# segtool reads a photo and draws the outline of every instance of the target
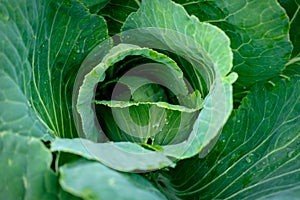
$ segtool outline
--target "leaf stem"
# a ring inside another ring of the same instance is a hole
[[[292,24],[294,21],[300,9],[300,7],[299,5],[296,11],[293,16],[294,17],[290,20],[290,24]]]
[[[140,7],[141,3],[140,4],[139,0],[134,0],[139,7]]]
[[[290,65],[300,61],[300,57],[296,57],[292,58],[288,63],[287,62],[285,66],[289,66]]]

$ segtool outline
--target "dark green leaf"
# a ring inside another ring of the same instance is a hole
[[[290,19],[290,38],[294,46],[292,55],[295,56],[300,56],[300,28],[299,30],[300,24],[300,1],[298,0],[279,0],[280,4],[284,7]]]
[[[89,7],[90,12],[95,13],[97,12],[106,6],[110,1],[111,0],[80,0],[80,2],[84,4],[88,9]]]
[[[126,19],[131,13],[136,11],[139,8],[140,4],[139,0],[110,0],[110,2],[103,9],[99,11],[99,14],[104,17],[107,21],[110,36],[111,35],[119,34],[121,30],[121,28]]]
[[[22,133],[26,130],[29,135],[40,136],[46,132],[46,128],[58,136],[71,137],[77,134],[71,119],[71,105],[73,84],[78,70],[83,59],[92,48],[107,37],[107,30],[104,18],[88,13],[81,4],[76,1],[64,1],[52,0],[39,2],[30,0],[10,1],[6,0],[1,2],[0,17],[0,43],[1,47],[0,62],[1,89],[0,104],[1,108],[5,107],[5,112],[1,113],[1,121],[0,130],[5,130],[7,129]]]
[[[300,152],[299,146],[300,142],[300,78],[298,69],[292,76],[290,72],[284,74],[282,79],[275,79],[264,85],[256,85],[251,93],[242,101],[242,105],[233,114],[224,128],[219,140],[212,152],[205,159],[195,158],[179,163],[177,168],[171,173],[162,178],[167,186],[168,193],[174,193],[180,197],[189,199],[195,197],[202,199],[253,199],[266,198],[270,196],[277,197],[275,194],[290,190],[299,191],[300,178],[300,164],[299,160]],[[171,184],[166,181],[166,177],[171,178]],[[195,170],[185,170],[191,168]]]
[[[246,0],[232,1],[222,1],[214,0],[210,1],[202,0],[174,0],[183,5],[189,13],[197,16],[201,21],[205,21],[213,24],[221,28],[231,38],[231,45],[234,55],[234,66],[233,70],[239,74],[239,78],[236,84],[239,88],[247,87],[259,81],[265,81],[280,74],[289,58],[292,48],[288,33],[289,31],[289,21],[284,11],[275,0],[253,1]]]

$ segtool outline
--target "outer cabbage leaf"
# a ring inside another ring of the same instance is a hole
[[[102,16],[106,19],[108,26],[110,36],[111,35],[119,34],[121,32],[121,28],[124,23],[129,15],[133,12],[134,12],[139,8],[140,4],[139,0],[110,0],[108,4],[101,10],[97,13]]]
[[[299,28],[300,24],[300,1],[298,0],[279,0],[279,2],[285,9],[290,19],[290,38],[293,44],[293,50],[292,55],[295,56],[300,56],[300,32]]]
[[[98,6],[98,9],[100,9],[104,7],[105,7],[106,4],[109,3],[110,0],[80,0],[81,4],[82,3],[89,8],[91,8],[95,6]]]
[[[103,8],[108,4],[110,0],[80,0],[80,2],[86,6],[90,11],[92,13],[96,13]]]
[[[270,195],[260,198],[260,199],[265,200],[282,200],[286,199],[291,200],[295,200],[299,199],[300,193],[300,188],[298,187],[293,187],[293,188],[277,192],[274,193]]]
[[[259,81],[265,81],[271,78],[278,76],[284,68],[285,63],[287,62],[291,54],[292,46],[289,40],[289,21],[287,16],[284,11],[275,0],[256,1],[242,0],[238,1],[214,0],[210,1],[200,0],[175,0],[175,2],[182,4],[189,13],[198,17],[201,21],[205,21],[220,27],[231,38],[231,45],[234,55],[234,66],[233,70],[239,74],[239,78],[236,83],[237,88],[242,89],[250,86]]]
[[[134,174],[130,174],[117,172],[104,166],[99,163],[88,161],[81,160],[73,163],[64,165],[60,169],[60,182],[63,188],[67,191],[84,199],[105,199],[128,200],[135,200],[143,199],[147,200],[160,199],[166,199],[153,185],[144,178],[138,175]]]
[[[36,137],[43,137],[43,136],[47,130],[47,126],[42,123],[32,109],[30,103],[22,91],[13,79],[6,74],[2,71],[0,71],[0,83],[1,87],[0,94],[0,111],[1,109],[0,118],[0,129],[1,131],[5,130],[9,130],[16,133],[23,135],[28,135]]]
[[[189,199],[195,197],[202,199],[280,199],[284,196],[294,198],[300,191],[299,187],[300,179],[300,165],[299,161],[300,151],[299,147],[300,141],[300,84],[299,63],[287,67],[283,74],[284,78],[277,78],[265,84],[256,85],[249,95],[243,100],[239,109],[234,112],[224,128],[218,142],[215,147],[205,159],[195,158],[178,163],[177,168],[167,175],[159,177],[167,186],[166,193],[173,194],[173,193],[179,197]],[[188,170],[192,165],[194,170]]]
[[[77,139],[63,139],[57,138],[52,142],[51,149],[53,151],[57,151],[66,152],[74,154],[79,155],[85,158],[98,161],[104,164],[109,167],[120,171],[131,172],[139,172],[145,170],[153,170],[162,168],[168,166],[174,166],[171,160],[167,158],[162,154],[158,152],[152,151],[145,149],[137,144],[128,142],[104,143],[95,143],[89,140],[76,138]]]
[[[72,96],[71,92],[76,74],[81,62],[88,52],[99,42],[103,40],[107,37],[107,33],[106,24],[103,18],[89,13],[84,8],[81,4],[75,1],[58,1],[54,0],[44,1],[33,1],[29,0],[13,1],[6,1],[1,1],[0,18],[0,46],[1,44],[0,63],[1,67],[0,71],[1,81],[0,106],[2,110],[0,120],[0,130],[12,130],[16,133],[26,134],[38,137],[42,137],[47,130],[52,132],[57,135],[65,137],[70,137],[76,135],[76,131],[70,116],[70,111]]]
[[[25,8],[26,1],[15,2],[7,1],[1,1],[0,18],[0,49],[1,47],[0,56],[0,80],[1,84],[0,101],[1,112],[0,123],[0,130],[11,130],[15,133],[26,134],[38,137],[42,137],[45,132],[46,132],[47,128],[39,119],[31,107],[31,102],[29,101],[30,91],[30,81],[31,77],[30,62],[27,58],[29,54],[30,40],[27,39],[33,36],[30,24],[28,24],[26,20],[22,21],[20,19],[28,12]],[[36,17],[28,14],[28,21],[35,21],[30,19]],[[30,7],[36,7],[34,2]],[[16,13],[14,9],[19,10]],[[24,36],[25,41],[22,40]]]
[[[50,168],[52,157],[51,152],[37,139],[16,135],[10,132],[0,132],[0,165],[2,172],[0,179],[1,183],[0,190],[0,199],[29,199],[27,200],[35,199],[78,199],[73,197],[65,192],[59,187],[58,178]]]

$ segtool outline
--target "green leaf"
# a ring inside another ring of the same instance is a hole
[[[92,13],[96,13],[103,8],[108,4],[110,0],[80,0],[80,2],[86,6],[90,11]]]
[[[192,94],[176,96],[180,104],[176,105],[165,102],[163,102],[161,98],[165,96],[166,99],[167,97],[164,90],[157,85],[148,85],[153,82],[149,79],[133,76],[124,76],[119,79],[117,84],[122,83],[130,88],[131,98],[135,101],[130,101],[125,91],[126,95],[118,94],[116,98],[121,100],[109,100],[95,101],[96,105],[96,109],[102,129],[111,141],[127,141],[141,143],[146,143],[150,137],[152,141],[151,145],[167,145],[173,143],[178,143],[184,141],[188,136],[191,130],[191,127],[199,110],[203,107],[203,101],[198,91],[196,91]],[[165,87],[168,88],[176,94],[179,92],[180,85],[175,85],[174,82],[179,82],[173,72],[166,67],[155,70],[157,66],[153,64],[147,66],[146,71],[151,73],[160,77],[160,80]],[[183,91],[186,90],[183,86]]]
[[[28,13],[25,9],[25,1],[16,2],[6,1],[1,1],[0,18],[0,83],[1,87],[0,96],[0,107],[1,111],[0,118],[0,131],[6,130],[10,130],[16,133],[25,135],[26,134],[37,137],[42,137],[48,128],[39,118],[34,112],[32,106],[32,102],[29,101],[30,89],[30,77],[31,79],[30,63],[27,57],[29,54],[29,48],[31,39],[26,39],[32,30],[30,24],[25,21],[17,20],[23,18],[25,12]],[[28,18],[35,17],[30,15]],[[24,43],[23,38],[26,40]]]
[[[137,13],[132,13],[127,19],[122,28],[123,41],[127,42],[138,43],[140,39],[144,40],[144,45],[148,45],[153,42],[154,45],[150,47],[159,48],[164,47],[163,50],[172,50],[185,58],[183,54],[188,54],[187,58],[196,58],[198,62],[204,62],[201,67],[205,68],[213,62],[219,71],[221,77],[225,76],[230,72],[232,65],[232,54],[229,45],[229,40],[223,32],[216,27],[206,23],[202,23],[194,16],[189,16],[183,7],[168,0],[159,1],[155,0],[153,1],[143,1],[140,8]],[[149,31],[154,30],[149,35],[153,34],[154,36],[158,36],[156,32],[154,32],[163,29],[171,30],[163,33],[168,35],[162,35],[162,41],[157,40],[163,44],[156,46],[153,46],[160,43],[152,41],[155,39],[149,38],[145,41],[147,35],[141,36],[136,35],[136,38],[130,38],[131,33],[126,31],[139,28],[144,28]],[[148,29],[146,28],[156,27],[159,29]],[[192,44],[185,44],[192,41]],[[169,45],[169,49],[165,47]],[[197,52],[192,52],[193,49]],[[156,12],[152,13],[154,9]],[[201,49],[196,50],[197,47]],[[175,13],[176,11],[176,15],[172,15]],[[178,35],[174,34],[178,32]]]
[[[28,100],[24,94],[21,89],[12,78],[8,76],[8,74],[2,71],[2,66],[0,69],[0,83],[1,87],[0,94],[0,111],[1,109],[0,118],[0,131],[9,130],[15,133],[15,134],[28,135],[36,137],[43,137],[47,130],[47,126],[41,122],[37,115],[34,112],[31,107],[31,103]],[[0,57],[0,64],[2,60]]]
[[[73,163],[64,165],[60,169],[60,183],[65,190],[71,193],[84,199],[102,199],[131,200],[136,200],[143,199],[147,200],[158,199],[166,199],[153,185],[144,178],[138,175],[134,174],[130,174],[117,172],[106,167],[96,162],[86,161],[82,160]]]
[[[139,0],[110,0],[110,1],[103,9],[98,12],[99,15],[103,16],[106,20],[108,25],[109,33],[111,35],[119,34],[121,32],[121,28],[126,19],[131,13],[136,11],[139,8],[140,4]]]
[[[293,44],[293,49],[292,56],[300,56],[300,32],[299,28],[300,22],[300,1],[298,0],[279,0],[279,2],[285,9],[290,19],[290,38]]]
[[[277,2],[273,0],[255,1],[244,0],[234,1],[222,1],[214,0],[210,1],[202,0],[174,0],[183,5],[188,12],[198,17],[201,21],[205,21],[220,27],[230,37],[231,45],[234,55],[234,66],[233,70],[239,74],[239,78],[235,85],[240,89],[244,87],[248,87],[259,81],[265,81],[280,74],[289,58],[292,50],[292,46],[289,40],[289,21],[283,9],[279,6]]]
[[[106,4],[109,3],[110,0],[80,0],[81,4],[82,3],[89,8],[90,8],[97,5],[100,6],[99,9],[103,8],[103,6],[104,8]]]
[[[0,130],[12,130],[17,133],[25,134],[40,137],[48,130],[59,136],[71,137],[77,134],[71,117],[71,98],[74,80],[81,63],[83,59],[92,48],[107,37],[107,31],[106,24],[103,18],[95,15],[91,15],[81,4],[76,1],[62,1],[50,0],[41,2],[28,0],[12,1],[5,0],[1,1],[0,18],[0,45],[1,49],[0,58],[1,93],[0,100],[1,109],[5,107],[5,112],[1,113],[1,121]]]
[[[286,68],[283,74],[282,75],[283,77],[287,76],[287,78],[291,76],[292,76],[299,74],[300,68],[300,57],[297,57],[292,59],[287,63]]]
[[[224,128],[218,142],[215,147],[205,159],[195,158],[178,163],[176,169],[169,174],[161,177],[167,186],[166,193],[173,193],[182,198],[190,199],[195,197],[202,199],[267,199],[271,197],[277,198],[276,195],[290,194],[286,196],[294,197],[294,194],[299,193],[300,175],[300,164],[299,159],[300,151],[299,147],[300,141],[300,82],[299,65],[293,69],[289,69],[282,75],[286,78],[276,78],[267,83],[256,85],[249,95],[243,100],[239,109],[234,112]],[[185,170],[191,166],[196,170]],[[167,181],[168,178],[172,179]]]
[[[151,144],[160,145],[167,145],[184,141],[189,136],[190,130],[198,110],[196,109],[189,109],[185,107],[174,105],[170,105],[164,102],[157,102],[129,103],[125,105],[119,102],[110,102],[107,104],[113,104],[111,107],[113,111],[111,115],[108,110],[101,108],[100,112],[103,116],[100,117],[101,120],[106,120],[106,129],[111,133],[106,135],[114,141],[127,141],[141,143],[147,143],[147,139],[151,138],[152,142]],[[106,102],[101,102],[102,106],[106,104]],[[117,126],[116,128],[110,126]],[[141,113],[143,114],[141,119]]]
[[[169,166],[174,166],[171,160],[167,158],[162,154],[158,152],[148,150],[143,148],[137,144],[128,142],[108,143],[95,143],[85,139],[81,139],[77,138],[73,139],[64,139],[56,138],[51,145],[51,151],[59,151],[66,152],[74,154],[79,155],[85,158],[98,161],[104,164],[109,167],[120,171],[131,172],[135,172],[149,170],[153,170],[158,169]]]
[[[0,179],[1,183],[0,190],[0,199],[26,199],[30,200],[35,199],[72,199],[72,196],[61,190],[58,184],[58,179],[50,167],[52,159],[51,153],[39,140],[32,138],[22,136],[9,132],[0,132],[0,167],[3,173],[1,175]]]
[[[276,192],[268,196],[261,198],[263,200],[284,200],[286,199],[291,200],[295,200],[299,199],[300,193],[300,189],[299,187],[295,187],[293,188],[278,192]]]
[[[94,103],[111,107],[112,108],[124,108],[133,106],[146,105],[155,105],[156,107],[169,109],[178,111],[183,112],[188,112],[186,113],[194,112],[198,110],[202,107],[200,102],[196,108],[190,108],[183,106],[179,105],[175,105],[164,102],[133,102],[117,101],[113,100],[109,101],[102,100],[104,101],[97,101]],[[201,103],[201,98],[196,99],[199,100]]]

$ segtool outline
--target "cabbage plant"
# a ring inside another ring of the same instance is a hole
[[[18,0],[14,1],[2,0],[0,4],[0,86],[0,165],[2,170],[0,192],[1,199],[284,199],[297,199],[300,194],[300,147],[300,46],[299,42],[300,2],[296,0],[238,0],[233,1],[217,0],[75,0]]]

